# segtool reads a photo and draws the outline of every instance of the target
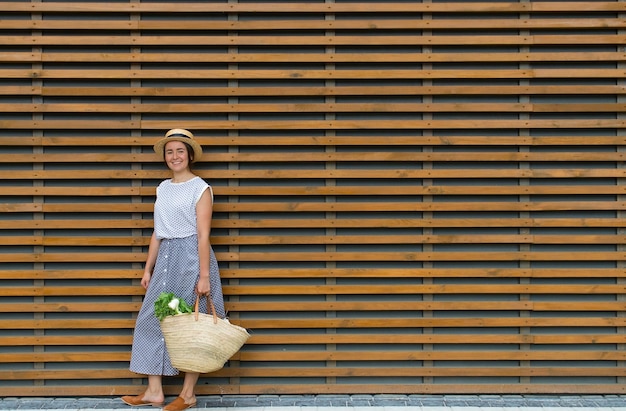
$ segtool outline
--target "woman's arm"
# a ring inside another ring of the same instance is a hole
[[[210,186],[202,195],[196,206],[198,246],[200,273],[199,279],[196,288],[197,295],[207,295],[210,291],[210,282],[209,278],[210,274],[210,231],[212,215],[212,202]]]
[[[141,285],[146,289],[147,289],[150,281],[158,253],[160,242],[156,237],[155,233],[153,231],[149,245],[147,259],[145,264],[144,273],[141,281]]]

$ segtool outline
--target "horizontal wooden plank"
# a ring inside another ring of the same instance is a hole
[[[108,369],[100,367],[94,368],[89,369],[71,370],[52,370],[48,369],[34,370],[14,370],[10,371],[9,379],[14,381],[25,380],[47,380],[54,384],[54,380],[77,380],[112,379],[133,378],[137,375],[128,370],[120,369]]]
[[[30,362],[53,363],[75,363],[84,362],[88,363],[101,362],[128,362],[130,359],[130,352],[107,352],[99,351],[97,355],[92,352],[80,352],[70,351],[72,352],[42,353],[14,353],[14,356],[0,353],[0,363],[15,363]]]
[[[405,328],[412,329],[425,327],[430,328],[455,328],[464,327],[468,328],[501,327],[515,328],[524,327],[621,327],[626,324],[623,319],[611,317],[603,318],[565,318],[561,317],[543,318],[519,318],[515,317],[501,318],[474,318],[461,317],[457,318],[416,318],[394,319],[387,318],[379,319],[365,319],[361,318],[355,319],[346,318],[334,319],[297,319],[289,320],[276,318],[264,320],[259,319],[253,320],[238,320],[238,325],[252,330],[271,329],[288,329],[293,328],[297,329],[306,328],[312,329],[333,328],[343,329],[358,328],[384,329],[391,328]],[[245,361],[253,361],[248,356]],[[5,321],[0,321],[0,325],[4,325]],[[283,358],[276,361],[283,361],[287,358]],[[362,355],[361,359],[368,358]]]
[[[311,202],[224,203],[216,203],[213,211],[217,213],[228,212],[258,212],[262,213],[277,212],[297,213],[302,212],[428,212],[463,211],[483,212],[492,211],[538,211],[591,210],[609,210],[616,211],[626,209],[626,202],[618,201],[579,201],[566,201],[506,202],[491,201],[479,202],[363,202],[339,202],[335,203]],[[153,204],[125,203],[93,204],[80,204],[68,203],[64,204],[34,203],[26,204],[4,203],[0,205],[0,212],[11,213],[96,213],[100,212],[123,213],[153,212]]]
[[[597,52],[591,51],[569,52],[525,52],[513,53],[509,52],[473,53],[394,53],[390,52],[382,53],[373,52],[353,53],[303,53],[299,54],[285,53],[209,53],[155,53],[147,51],[141,52],[104,52],[100,53],[70,52],[51,52],[33,51],[31,52],[7,52],[0,55],[0,61],[13,62],[71,63],[98,62],[161,63],[183,62],[198,63],[219,63],[223,62],[234,63],[348,63],[411,63],[488,62],[573,62],[577,61],[598,62],[602,61],[617,62],[626,60],[626,54],[619,52]],[[21,20],[14,23],[7,21],[0,22],[0,27],[16,26],[22,29],[26,21]],[[36,25],[43,24],[63,25],[67,23],[50,21],[35,20],[26,22]],[[99,23],[106,28],[110,28],[110,21],[86,23],[88,30],[95,23]],[[449,27],[450,22],[441,23],[431,20],[421,20],[427,24],[444,24]],[[171,29],[174,21],[168,20],[162,29]],[[507,20],[502,23],[508,25],[516,24],[519,20]],[[564,20],[549,20],[550,23],[563,24]],[[571,20],[565,20],[566,24],[571,25]],[[276,21],[264,24],[276,25]],[[296,24],[300,25],[304,22],[299,20]],[[484,24],[490,24],[491,20],[487,20]],[[74,19],[73,24],[81,23]],[[626,22],[621,21],[622,25],[626,26]],[[455,25],[460,20],[454,20]]]
[[[327,162],[383,162],[387,163],[398,162],[505,162],[526,161],[530,162],[625,161],[626,153],[614,151],[595,152],[573,151],[547,152],[522,152],[509,150],[497,152],[428,152],[417,149],[403,152],[385,151],[370,152],[368,151],[322,152],[318,150],[274,153],[259,152],[255,153],[210,153],[211,163],[245,163],[249,162],[258,163],[293,163],[296,156],[301,169],[305,169],[308,162],[320,163]],[[8,163],[94,163],[162,162],[163,160],[153,153],[72,153],[69,159],[67,154],[35,154],[25,153],[11,156],[1,161]],[[569,176],[582,177],[598,175],[603,176],[624,176],[626,172],[622,169],[534,169],[518,170],[510,168],[496,171],[510,174],[508,175],[531,177],[535,175],[549,177]],[[422,169],[416,166],[412,171],[419,170],[427,177],[447,176],[445,173],[456,172],[458,176],[463,172],[473,172],[478,173],[482,170],[472,170]],[[374,172],[385,171],[388,167],[381,169],[371,169],[362,171]],[[46,170],[32,170],[43,174]],[[260,166],[258,171],[264,171]],[[335,173],[341,171],[332,169]],[[493,173],[492,168],[487,171]],[[212,170],[211,173],[220,173]],[[128,172],[132,170],[121,170]],[[60,170],[49,170],[53,172]]]
[[[204,35],[194,36],[162,35],[122,36],[118,35],[84,36],[65,36],[61,35],[33,36],[16,35],[0,36],[0,43],[9,46],[66,46],[70,45],[91,46],[222,46],[300,46],[304,44],[311,46],[439,46],[453,45],[480,46],[490,45],[494,46],[507,45],[531,46],[542,45],[617,45],[624,44],[623,36],[615,34],[571,34],[567,33],[557,34],[513,35],[483,35],[391,36],[378,35],[358,36],[353,35],[333,36],[326,36],[323,31],[318,35],[271,36],[263,35],[252,36]]]
[[[445,367],[393,367],[389,368],[383,367],[339,367],[312,368],[302,367],[276,368],[261,370],[253,368],[244,368],[224,369],[219,375],[246,377],[302,377],[365,377],[370,376],[391,377],[396,376],[413,377],[417,376],[424,377],[430,376],[434,377],[443,376],[529,376],[533,377],[547,376],[623,376],[622,371],[617,368],[583,367],[535,367],[531,368],[523,367],[516,368],[510,367]]]
[[[260,331],[252,330],[251,338],[245,344],[256,345],[323,344],[357,344],[365,347],[369,344],[457,344],[461,345],[472,344],[538,344],[547,345],[554,344],[558,345],[569,344],[612,344],[623,343],[624,337],[618,334],[531,334],[482,334],[456,333],[446,334],[444,329],[440,329],[437,334],[417,333],[406,334],[400,333],[373,333],[361,334],[344,331],[340,334],[320,333],[311,332],[300,334],[283,334],[279,335],[265,334]],[[530,371],[536,367],[528,368]]]
[[[366,285],[360,284],[338,285],[315,284],[299,285],[223,285],[225,295],[234,296],[248,296],[259,295],[270,296],[339,295],[409,295],[436,294],[447,295],[464,294],[489,295],[506,294],[555,295],[586,294],[590,295],[623,294],[626,290],[626,284],[587,284],[581,285],[559,284],[557,293],[554,284],[469,284],[414,284],[410,283],[398,285]],[[49,286],[45,287],[37,286],[15,286],[0,290],[0,295],[10,297],[57,296],[89,296],[98,295],[98,285],[94,286]],[[146,291],[139,285],[134,286],[109,286],[100,295],[143,296]]]
[[[623,5],[618,2],[607,2],[599,1],[584,3],[577,2],[539,3],[526,4],[522,3],[501,3],[497,4],[480,2],[473,3],[457,2],[437,4],[391,2],[359,3],[324,3],[320,4],[312,3],[289,2],[274,3],[270,2],[256,3],[185,3],[184,9],[180,4],[164,3],[121,4],[116,6],[114,10],[104,4],[65,2],[23,4],[10,2],[5,6],[5,11],[21,12],[74,13],[110,12],[123,13],[151,13],[155,12],[180,13],[202,12],[207,13],[222,13],[226,12],[237,13],[318,13],[361,13],[454,12],[466,12],[499,13],[577,11],[581,12],[606,11],[624,11]]]
[[[456,211],[534,211],[577,210],[625,210],[626,204],[618,201],[557,201],[553,202],[545,201],[514,203],[484,201],[480,203],[449,202],[421,203],[406,204],[385,202],[381,203],[360,203],[360,206],[347,203],[328,203],[324,204],[304,203],[274,203],[254,204],[228,204],[216,203],[214,210],[218,212],[244,212],[248,211],[261,212],[278,211],[282,212],[317,211],[340,212],[344,211],[363,212],[386,212],[399,211],[420,212],[433,211],[431,212]],[[61,211],[67,211],[64,207]]]
[[[626,120],[601,118],[594,119],[498,119],[485,118],[485,119],[451,120],[391,120],[387,119],[371,120],[254,120],[187,120],[188,128],[192,130],[203,129],[228,130],[308,130],[342,130],[393,129],[397,130],[416,129],[447,129],[452,130],[461,129],[465,130],[469,128],[481,130],[496,129],[561,129],[565,128],[576,129],[619,129],[626,128]],[[141,121],[125,120],[114,121],[106,120],[0,120],[0,127],[7,129],[26,129],[30,130],[55,129],[73,130],[78,129],[98,129],[107,130],[124,128],[134,130],[149,129],[162,131],[176,127],[181,122],[172,120],[145,120]]]
[[[370,344],[511,344],[538,344],[547,345],[554,344],[558,345],[569,344],[613,344],[624,343],[625,336],[617,334],[577,334],[573,335],[553,334],[491,334],[487,335],[465,334],[395,334],[391,335],[379,334],[317,334],[313,333],[299,334],[266,335],[252,330],[251,336],[245,345],[276,345],[283,346],[305,344],[303,345],[318,344],[356,344],[366,346]],[[73,346],[77,336],[17,336],[15,337],[0,337],[0,346]],[[126,336],[80,336],[82,346],[128,346],[132,344],[132,335]],[[257,369],[256,374],[267,375],[280,374],[280,371],[264,368]],[[332,368],[320,369],[316,372],[328,372],[333,373]],[[525,368],[525,373],[532,374],[535,368]],[[421,373],[420,368],[412,368],[414,373]],[[615,369],[608,367],[605,371],[615,373]],[[446,368],[439,368],[440,372],[446,373]],[[292,371],[283,369],[283,373]]]
[[[41,94],[41,87],[32,86],[16,85],[3,85],[0,89],[0,95],[30,95]]]
[[[420,317],[399,319],[391,318],[347,318],[285,319],[276,318],[260,319],[240,319],[233,322],[252,331],[266,329],[276,330],[285,329],[355,329],[360,328],[375,329],[381,332],[390,328],[403,328],[408,329],[425,328],[468,328],[501,327],[511,328],[526,327],[550,328],[559,327],[622,327],[626,325],[625,318],[605,317],[597,317],[566,318],[560,317],[522,318],[514,317],[492,318],[482,318],[461,316],[454,318],[424,318]],[[132,319],[124,320],[99,318],[98,321],[78,319],[18,320],[0,320],[0,325],[3,329],[20,330],[34,330],[61,329],[65,330],[126,329],[133,329],[136,321]],[[247,361],[294,361],[286,356],[281,358],[273,358],[268,352],[254,352],[255,359],[249,355],[241,359]],[[601,354],[605,351],[590,351],[590,356]],[[6,360],[15,353],[4,354]],[[358,360],[368,359],[368,356],[361,355]],[[281,349],[276,352],[278,356],[286,351]],[[39,362],[35,357],[31,357],[30,362]],[[37,353],[23,353],[24,356],[35,355]],[[312,360],[310,357],[299,359],[303,361]],[[619,352],[615,355],[624,356],[625,352]],[[319,355],[327,355],[322,349]],[[13,359],[9,362],[23,362]],[[571,360],[581,360],[582,356]],[[130,356],[129,351],[122,354]],[[266,354],[265,359],[260,357]]]
[[[313,268],[305,269],[300,268],[272,269],[262,268],[242,269],[224,269],[220,270],[221,277],[234,279],[245,278],[380,278],[386,277],[391,278],[482,278],[486,277],[493,278],[602,278],[621,278],[626,276],[626,268],[473,268],[469,267],[457,268],[326,268],[317,269]]]
[[[482,284],[478,285],[470,284],[428,284],[376,285],[317,285],[307,284],[306,286],[292,285],[261,285],[257,286],[237,285],[224,285],[224,292],[228,295],[293,295],[382,295],[425,294],[512,294],[557,294],[561,295],[574,294],[587,294],[591,295],[602,294],[618,294],[626,292],[626,285],[620,284],[611,284],[601,285],[597,284],[581,285],[559,284],[557,292],[554,285],[534,284]],[[25,292],[33,292],[26,287]],[[53,290],[46,290],[45,292],[53,293]]]
[[[595,195],[616,195],[626,193],[626,186],[597,184],[553,185],[485,186],[481,185],[463,186],[437,185],[403,186],[310,186],[299,187],[261,186],[246,187],[236,186],[216,188],[215,194],[226,196],[364,196],[372,195],[382,196],[390,196],[387,202],[391,203],[395,202],[393,196],[431,196],[464,195],[478,196],[485,195],[517,195],[587,195],[591,192]],[[8,196],[14,195],[21,196],[84,197],[101,196],[154,196],[155,187],[139,188],[92,187],[88,188],[76,186],[74,187],[23,187],[9,188],[1,194]],[[621,178],[626,177],[626,169],[614,169],[608,173],[595,173],[604,174],[603,178]],[[88,204],[79,204],[71,206],[90,208]],[[39,203],[32,203],[34,207],[38,207]],[[432,178],[439,178],[436,174]]]
[[[421,301],[381,302],[377,301],[375,296],[371,296],[367,301],[326,301],[314,302],[300,301],[295,306],[293,302],[225,302],[228,313],[239,312],[262,312],[266,311],[283,312],[293,312],[354,311],[364,312],[373,311],[519,311],[536,311],[540,312],[561,311],[569,311],[573,312],[582,311],[612,311],[617,312],[626,311],[626,303],[620,302],[587,302],[583,301],[569,302],[497,301],[482,302],[464,301],[447,301],[443,302]],[[120,303],[81,303],[77,302],[59,303],[34,303],[1,303],[0,308],[7,313],[31,312],[36,313],[129,312],[138,312],[142,302]],[[32,345],[34,340],[27,338],[20,345]],[[34,337],[41,344],[47,339],[39,337]],[[67,344],[70,340],[66,337],[63,341]],[[625,337],[618,342],[626,342]],[[456,340],[461,343],[466,340]],[[333,342],[340,343],[339,339]],[[25,338],[22,336],[14,338]]]
[[[565,78],[570,80],[577,78],[622,78],[625,74],[624,69],[605,68],[601,69],[575,68],[564,69],[548,68],[510,69],[468,69],[464,70],[452,69],[424,69],[420,70],[398,69],[330,69],[326,70],[304,69],[241,69],[237,70],[221,69],[150,69],[140,70],[130,69],[88,70],[66,69],[8,69],[0,69],[0,78],[13,79],[29,79],[33,78],[44,79],[141,79],[232,80],[258,79],[287,80],[297,79],[326,80],[377,80],[384,76],[387,80],[394,79],[498,79],[534,79],[543,78],[552,79]],[[88,38],[80,37],[81,40],[88,42]],[[625,42],[622,37],[620,43]]]
[[[235,30],[240,31],[265,30],[366,30],[373,32],[388,30],[449,30],[451,26],[458,30],[517,29],[591,29],[626,28],[626,20],[617,18],[603,18],[590,15],[578,18],[558,19],[534,18],[530,19],[518,18],[501,19],[497,18],[469,19],[446,19],[443,13],[438,19],[417,19],[410,15],[394,19],[382,19],[370,16],[364,18],[351,20],[325,20],[323,16],[313,16],[309,19],[275,19],[231,21],[224,16],[223,20],[211,20],[210,27],[212,31],[222,31]],[[207,32],[207,20],[195,19],[176,21],[170,19],[132,20],[124,19],[125,15],[121,15],[122,20],[109,19],[102,21],[93,19],[73,20],[3,20],[0,24],[0,29],[9,30],[66,30],[69,26],[76,30],[117,30],[140,30],[149,35],[151,30],[168,31],[181,30]]]
[[[295,306],[293,302],[227,302],[227,308],[229,312],[255,312],[272,311],[276,312],[339,311],[357,311],[361,312],[374,311],[508,311],[533,311],[542,312],[561,311],[582,312],[601,311],[612,311],[617,312],[626,311],[626,303],[616,302],[539,302],[522,301],[518,302],[500,301],[478,302],[459,302],[455,301],[437,302],[426,301],[408,302],[378,302],[375,296],[368,296],[368,301],[335,301],[313,302],[300,301]],[[455,342],[461,343],[471,341],[459,339]],[[499,341],[491,341],[495,343]]]
[[[605,218],[565,218],[561,219],[545,218],[437,218],[433,219],[429,218],[406,219],[400,218],[370,218],[366,219],[350,218],[331,218],[323,219],[299,218],[295,215],[291,218],[279,219],[246,219],[242,218],[234,219],[213,219],[211,227],[218,228],[351,228],[357,226],[364,228],[433,228],[487,227],[542,228],[555,227],[559,228],[626,227],[625,219]],[[18,220],[0,221],[0,229],[69,229],[82,230],[82,227],[76,227],[76,220],[66,219],[64,220]],[[91,218],[81,220],[89,229],[142,228],[153,228],[153,223],[151,219],[137,220],[102,220]]]
[[[14,87],[0,88],[0,95],[17,93],[26,95],[61,96],[142,96],[193,97],[214,96],[221,97],[230,96],[234,97],[245,96],[318,96],[361,96],[402,95],[406,96],[455,95],[517,95],[521,94],[538,95],[562,94],[569,95],[607,95],[614,94],[621,95],[626,94],[626,90],[618,85],[588,85],[584,84],[566,85],[549,84],[545,85],[529,85],[525,84],[493,86],[488,84],[484,85],[462,85],[440,84],[425,86],[408,85],[404,86],[384,85],[364,85],[357,86],[344,85],[329,87],[295,86],[283,87],[256,87],[240,85],[236,87],[204,87],[200,85],[194,88],[184,87],[153,87],[79,86],[67,87],[39,86],[25,87],[18,89]],[[519,136],[519,138],[533,138],[526,136]]]
[[[97,312],[101,313],[118,312],[138,312],[142,302],[122,302],[118,301],[114,303],[108,303],[98,302],[92,303],[78,302],[56,303],[43,302],[22,303],[18,302],[4,303],[0,303],[0,307],[4,313],[19,313],[23,312],[36,313],[70,313]],[[100,342],[104,345],[106,340],[100,337],[94,337],[97,339],[91,340],[87,337],[84,341],[81,337],[81,344],[85,344],[89,345],[88,341],[92,341],[92,345]],[[26,342],[17,345],[24,345],[28,341],[35,341],[25,336],[14,337],[17,338],[24,338]],[[69,346],[70,338],[76,337],[59,337]],[[40,341],[49,341],[44,337],[38,336],[33,338]],[[114,340],[119,337],[112,337]],[[54,341],[55,336],[50,341]]]
[[[98,294],[97,287],[87,286],[68,286],[64,287],[54,286],[40,286],[36,285],[30,286],[22,286],[8,287],[0,292],[1,295],[16,297],[20,297],[27,296],[31,297],[36,296],[46,297],[55,296],[70,296],[74,297],[85,296],[125,296],[129,297],[136,296],[143,296],[146,290],[138,284],[133,286],[109,285],[106,287],[99,287],[102,289]],[[112,258],[108,261],[117,261]]]
[[[7,327],[4,329],[23,330],[31,330],[62,329],[69,330],[73,329],[80,330],[100,330],[115,329],[120,330],[129,329],[133,329],[135,325],[135,319],[106,319],[98,318],[98,320],[90,319],[50,320],[0,320],[0,324]],[[84,361],[91,362],[89,356],[93,356],[93,353],[77,353],[77,357],[73,361]],[[115,353],[115,355],[123,354],[123,358],[115,361],[126,361],[130,359],[130,352]],[[24,361],[24,362],[38,362],[34,357]],[[24,359],[34,353],[22,353]],[[100,358],[96,361],[111,361],[111,359]],[[23,362],[23,361],[10,361],[11,362]],[[70,360],[69,356],[66,360]],[[4,362],[0,359],[0,363]],[[5,356],[4,360],[8,359]]]
[[[144,270],[138,269],[96,269],[77,269],[55,270],[8,269],[0,270],[0,279],[80,279],[89,279],[98,278],[103,280],[108,279],[141,279]]]
[[[558,146],[610,146],[626,144],[626,136],[600,136],[596,135],[555,137],[551,136],[532,137],[528,136],[468,136],[457,135],[453,136],[369,136],[365,138],[361,136],[350,137],[340,136],[293,136],[289,137],[279,136],[263,136],[264,144],[274,146],[309,146],[317,148],[327,146],[357,146],[361,147],[398,146],[416,147],[429,146],[512,146],[540,146],[545,147]],[[108,136],[101,136],[97,138],[76,136],[58,137],[42,137],[38,136],[18,137],[2,136],[0,140],[4,146],[34,146],[48,147],[52,146],[103,147],[111,146],[132,148],[141,147],[150,147],[160,137]],[[259,139],[255,137],[238,136],[234,137],[213,136],[207,137],[196,131],[195,137],[202,146],[209,147],[219,147],[224,146],[236,148],[240,147],[259,146]],[[546,175],[556,172],[564,173],[571,172],[607,172],[606,170],[590,169],[568,169],[562,170],[520,170],[525,172],[536,173],[540,172]],[[464,173],[476,170],[463,170]]]
[[[537,350],[529,351],[452,351],[359,351],[355,352],[345,351],[338,352],[326,351],[305,351],[299,352],[281,350],[277,352],[259,352],[243,351],[237,354],[232,358],[244,361],[350,361],[366,359],[368,361],[466,361],[546,361],[554,359],[554,351],[550,350],[544,351]],[[31,361],[44,363],[65,362],[113,362],[130,361],[130,352],[105,352],[99,351],[97,356],[91,352],[79,353],[71,351],[65,352],[31,353],[0,353],[0,363],[17,363]],[[626,353],[613,351],[560,351],[559,358],[563,361],[581,360],[588,361],[621,361],[626,359]]]
[[[222,245],[291,245],[336,244],[473,244],[559,244],[563,245],[574,244],[612,244],[617,245],[626,244],[626,235],[576,235],[570,234],[554,235],[506,234],[441,235],[429,234],[425,235],[411,234],[373,234],[366,232],[359,235],[257,235],[211,236],[211,244],[215,246]],[[129,236],[125,237],[81,236],[67,236],[63,237],[34,235],[19,236],[7,235],[0,237],[0,245],[11,246],[28,245],[51,246],[148,246],[151,237]]]
[[[95,346],[124,346],[128,347],[132,345],[132,335],[122,336],[100,335],[81,335],[59,336],[22,336],[4,337],[0,337],[0,346],[12,346],[16,347],[21,346],[74,346],[78,337],[80,340],[80,345],[84,347]],[[97,347],[94,351],[98,351]]]
[[[239,354],[242,361],[350,361],[367,359],[369,361],[481,361],[554,361],[555,352],[550,350],[544,351],[537,350],[529,351],[508,351],[504,350],[498,351],[445,351],[441,350],[435,351],[375,351],[365,350],[361,352],[338,351],[316,352],[311,351],[297,352],[282,350],[278,352],[262,352],[244,351]],[[626,359],[626,353],[610,351],[561,351],[558,358],[563,361],[570,360],[581,360],[590,361],[594,360],[617,361]]]
[[[545,377],[568,376],[624,376],[626,372],[623,368],[614,367],[610,368],[592,367],[484,367],[391,367],[321,367],[249,368],[231,366],[210,374],[216,377],[257,377],[276,378],[287,377],[296,378],[319,377],[360,377],[377,376],[381,377],[474,376],[480,377],[489,376],[500,376],[507,377],[516,376]],[[12,380],[26,380],[30,379],[47,380],[51,383],[55,380],[64,380],[83,379],[90,380],[104,378],[130,378],[135,376],[129,370],[106,369],[102,370],[94,369],[85,369],[68,371],[64,370],[45,370],[17,370],[9,372]]]
[[[13,245],[33,245],[56,246],[147,246],[149,243],[149,237],[100,237],[102,236],[95,237],[91,236],[87,237],[45,237],[35,235],[31,236],[0,236],[0,245],[10,246]]]
[[[624,170],[620,168],[541,169],[497,168],[468,169],[464,168],[423,168],[416,163],[415,168],[406,168],[402,167],[374,169],[340,169],[315,167],[296,169],[262,168],[242,170],[198,170],[196,174],[210,182],[228,179],[266,179],[270,180],[313,179],[421,179],[446,178],[461,179],[483,178],[487,179],[508,178],[514,179],[525,178],[531,179],[554,178],[602,178],[623,177]],[[63,180],[76,181],[93,179],[98,180],[108,179],[127,180],[143,179],[160,180],[171,177],[167,170],[152,171],[142,170],[109,169],[95,169],[83,169],[79,174],[72,170],[28,170],[0,171],[0,178],[7,180]],[[47,186],[16,187],[6,186],[7,195],[41,195],[58,192],[64,190],[72,191],[72,185],[68,183],[59,187]],[[136,187],[111,187],[99,189],[96,185],[93,192],[99,190],[110,190],[111,195],[118,193],[127,193],[122,195],[139,195],[148,196],[153,194],[157,183],[150,186]],[[241,194],[248,190],[261,190],[265,187],[267,193],[273,192],[273,186],[227,186],[215,184],[214,188],[216,195],[228,195],[236,192]],[[609,161],[618,161],[623,154],[604,153],[597,156],[590,156],[582,161],[593,162],[592,158],[603,158]],[[319,186],[320,190],[341,190],[340,186]],[[581,187],[594,187],[593,192],[598,185],[591,184]],[[393,186],[387,185],[389,190],[397,190]],[[316,188],[308,184],[306,190]],[[372,186],[373,191],[379,186]],[[289,188],[294,191],[299,188]]]
[[[9,113],[73,113],[77,112],[94,113],[169,113],[173,111],[183,113],[341,113],[434,113],[447,112],[486,113],[502,112],[525,113],[622,113],[626,111],[626,104],[622,103],[498,103],[474,103],[256,103],[252,104],[240,103],[233,104],[193,103],[142,104],[102,103],[95,104],[81,103],[60,103],[50,104],[14,103],[0,104],[0,110]]]
[[[72,219],[64,220],[16,220],[0,221],[0,229],[83,229],[87,226],[77,226],[76,220]],[[123,219],[107,220],[87,219],[83,219],[80,224],[88,224],[89,230],[104,229],[110,229],[125,228],[129,229],[146,228],[153,228],[153,220]]]
[[[471,251],[401,252],[308,252],[296,251],[280,252],[215,252],[219,261],[228,262],[341,262],[349,261],[404,262],[418,263],[423,262],[446,261],[455,261],[459,262],[476,261],[502,262],[507,261],[574,261],[579,262],[602,261],[626,261],[626,253],[621,251],[590,251],[573,253],[572,251],[539,251],[535,252],[519,251],[505,251],[473,250]],[[87,250],[80,253],[72,252],[41,253],[37,252],[25,253],[0,253],[0,262],[7,263],[50,263],[57,262],[90,263],[109,262],[114,261],[120,263],[145,263],[145,257],[142,253],[126,252],[91,252]]]
[[[292,279],[313,278],[317,279],[334,278],[423,278],[558,278],[566,279],[573,278],[614,278],[618,279],[626,277],[626,268],[546,268],[542,269],[534,268],[415,268],[312,268],[308,269],[296,268],[260,268],[240,269],[226,268],[220,269],[220,274],[223,279],[238,279],[249,278],[260,279],[287,278]],[[43,270],[27,269],[18,270],[4,269],[0,271],[0,279],[92,279],[96,276],[102,279],[140,279],[143,273],[141,269],[88,269]]]

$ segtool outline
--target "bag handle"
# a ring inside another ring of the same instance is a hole
[[[218,324],[218,319],[214,305],[214,304],[210,295],[204,295],[207,300],[207,304],[210,306],[213,317],[213,320],[214,324]],[[200,297],[201,296],[197,295],[194,308],[194,313],[195,321],[198,321],[199,315],[199,305]]]

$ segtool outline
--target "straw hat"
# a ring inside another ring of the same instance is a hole
[[[188,130],[176,128],[168,131],[165,135],[165,137],[158,141],[153,147],[155,152],[160,155],[161,158],[163,158],[164,147],[168,142],[173,141],[179,141],[187,144],[192,147],[193,151],[193,162],[199,160],[203,153],[202,148],[197,142],[194,138],[193,134]]]

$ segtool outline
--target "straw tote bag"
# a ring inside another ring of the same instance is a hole
[[[250,335],[246,329],[230,323],[227,319],[217,317],[211,297],[207,297],[212,314],[199,313],[199,295],[195,302],[195,308],[193,313],[175,315],[166,317],[160,322],[161,328],[172,365],[180,371],[189,372],[207,373],[219,370],[243,345],[249,339]]]

